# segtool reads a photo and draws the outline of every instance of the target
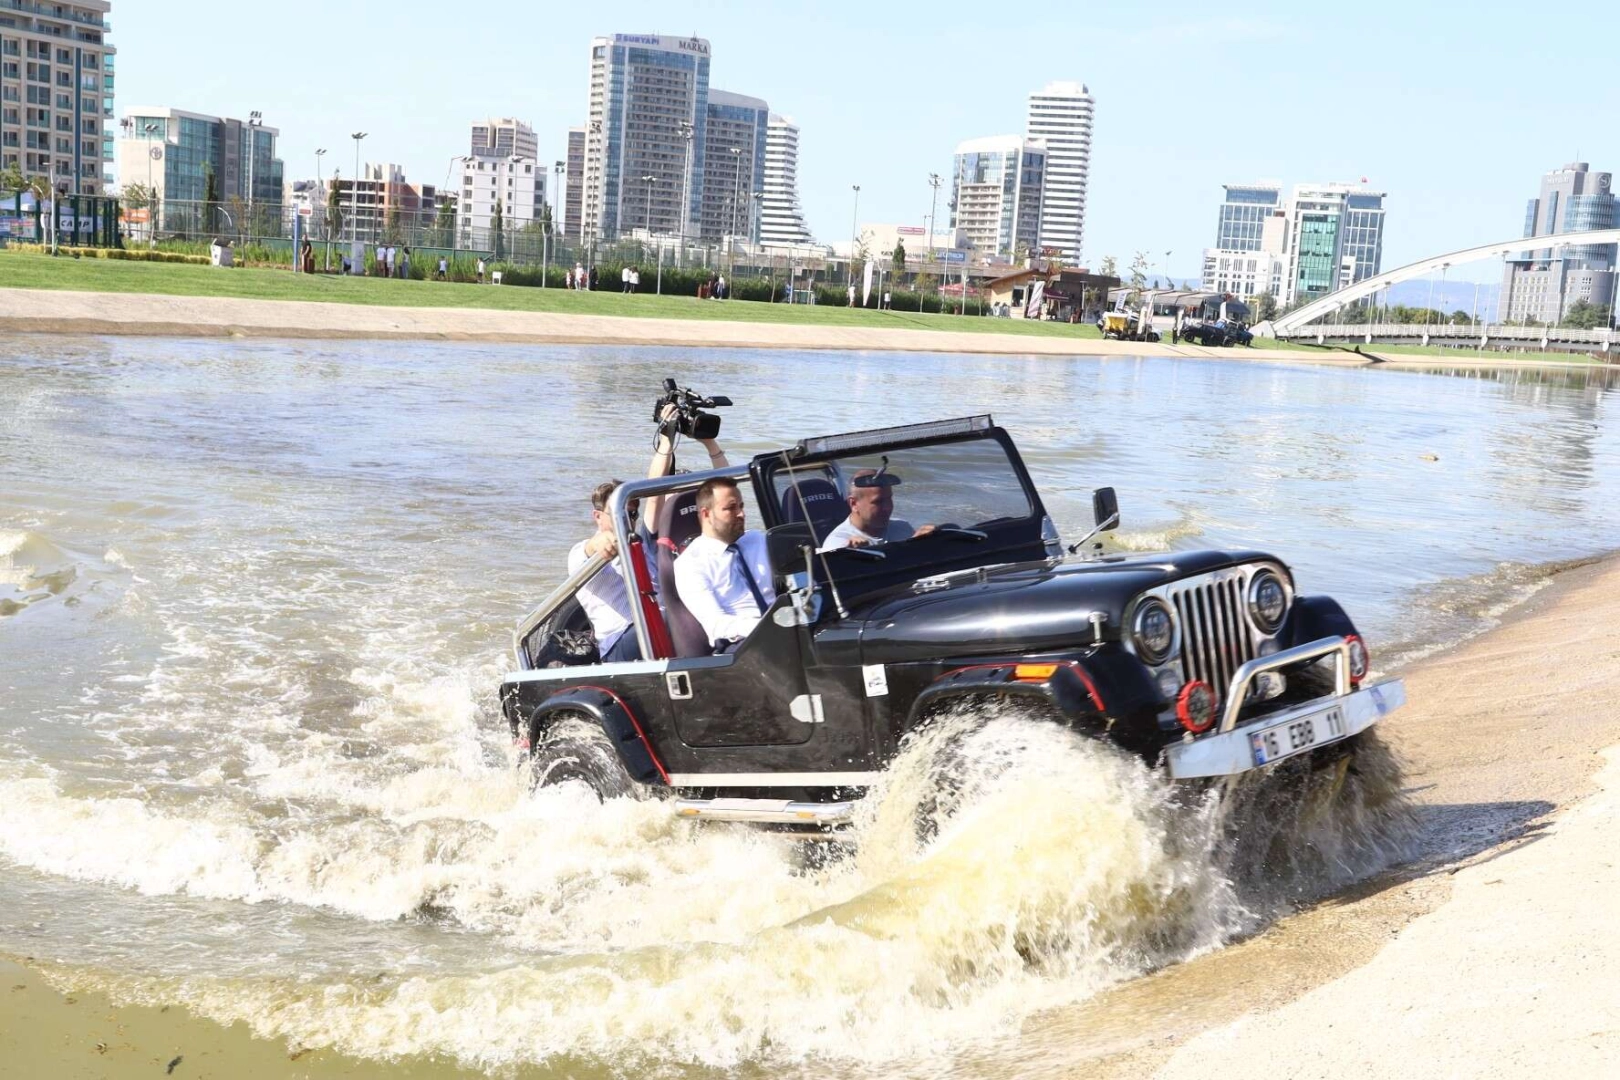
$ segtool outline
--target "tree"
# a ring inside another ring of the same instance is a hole
[[[914,286],[917,292],[919,303],[919,313],[923,308],[923,298],[936,289],[936,279],[933,274],[924,272],[917,275],[914,282]]]
[[[398,244],[401,239],[401,214],[399,204],[396,202],[390,205],[386,218],[384,238],[388,244]]]
[[[328,238],[341,237],[344,220],[341,201],[341,192],[339,179],[335,175],[330,184],[328,197],[326,203],[326,214],[327,234]]]
[[[205,161],[203,165],[204,183],[204,207],[205,219],[203,223],[203,230],[211,233],[216,231],[215,220],[217,216],[214,209],[219,200],[219,191],[217,178],[210,162]]]
[[[438,246],[445,247],[453,247],[455,238],[456,215],[454,205],[448,200],[439,205],[435,226],[435,241]]]
[[[906,263],[906,251],[903,239],[898,239],[891,256],[891,268],[893,273],[899,274],[904,272]]]
[[[1114,278],[1118,277],[1117,261],[1114,256],[1110,255],[1105,257],[1102,261],[1098,272],[1100,276]]]
[[[491,243],[493,250],[493,260],[498,261],[505,259],[505,245],[503,213],[501,200],[497,196],[490,221]]]
[[[1147,253],[1143,251],[1137,251],[1133,259],[1129,271],[1130,292],[1128,296],[1128,303],[1135,304],[1140,301],[1141,295],[1147,284],[1147,273],[1149,265]]]
[[[1269,291],[1265,291],[1255,298],[1255,316],[1258,321],[1269,321],[1276,315],[1277,309],[1276,297]]]
[[[1559,325],[1564,328],[1583,329],[1594,329],[1607,325],[1606,309],[1592,304],[1584,298],[1577,300],[1569,307]]]

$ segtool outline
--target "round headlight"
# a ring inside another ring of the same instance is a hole
[[[1286,609],[1286,593],[1280,578],[1272,571],[1264,570],[1253,576],[1249,591],[1249,605],[1251,616],[1259,629],[1266,634],[1274,633],[1281,627]]]
[[[1156,599],[1150,599],[1138,607],[1134,619],[1133,629],[1134,641],[1137,651],[1142,660],[1151,665],[1157,665],[1168,659],[1173,642],[1174,630],[1172,618],[1168,606]]]

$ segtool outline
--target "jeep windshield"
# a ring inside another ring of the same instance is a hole
[[[765,456],[759,460],[775,502],[775,530],[816,551],[816,578],[830,576],[841,586],[869,581],[874,586],[950,571],[1045,556],[1039,500],[1009,439],[985,417],[961,421],[954,432],[941,423],[807,441],[801,451]]]

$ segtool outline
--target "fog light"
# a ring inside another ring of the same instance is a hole
[[[1364,679],[1368,672],[1370,664],[1370,657],[1367,649],[1362,639],[1357,635],[1347,635],[1346,640],[1348,645],[1349,657],[1350,680],[1352,684],[1358,684]]]
[[[1168,667],[1158,671],[1156,675],[1156,681],[1163,697],[1167,702],[1175,702],[1181,689],[1181,676],[1179,671]]]
[[[1199,680],[1194,680],[1187,683],[1181,690],[1177,699],[1176,710],[1178,720],[1185,729],[1195,734],[1206,732],[1214,723],[1216,711],[1216,696],[1209,685]]]

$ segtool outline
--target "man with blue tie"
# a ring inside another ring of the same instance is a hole
[[[775,598],[765,533],[745,530],[745,512],[737,483],[719,477],[703,484],[696,497],[701,533],[674,562],[675,583],[682,602],[703,628],[717,654],[732,651],[753,629]]]

